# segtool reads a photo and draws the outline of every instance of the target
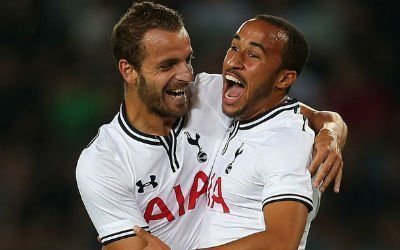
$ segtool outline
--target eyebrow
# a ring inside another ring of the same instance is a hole
[[[260,48],[264,53],[265,54],[266,54],[266,50],[263,45],[255,42],[250,42],[249,44],[252,46]],[[237,34],[235,34],[233,38],[234,39],[238,40],[240,41],[241,39],[239,35]]]
[[[157,64],[157,67],[160,67],[164,65],[173,65],[179,63],[180,60],[177,58],[171,58],[164,60]],[[187,58],[192,57],[193,57],[194,51],[193,53],[193,49],[188,56]]]
[[[179,60],[175,58],[171,58],[173,59],[167,59],[163,61],[162,61],[156,66],[160,67],[166,65],[171,65],[175,64],[179,62]]]

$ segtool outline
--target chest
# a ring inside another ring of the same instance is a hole
[[[124,164],[131,173],[132,179],[131,188],[139,209],[142,211],[147,222],[153,222],[172,221],[196,209],[202,202],[205,197],[211,167],[219,142],[217,138],[189,129],[184,129],[172,138],[160,138],[160,143],[153,145],[135,142],[129,145],[127,150],[122,157]]]
[[[260,164],[257,159],[258,152],[252,144],[246,141],[236,137],[230,141],[228,147],[221,147],[216,157],[210,176],[208,191],[208,204],[210,207],[219,206],[226,212],[230,211],[232,207],[245,205],[251,207],[259,208],[261,203],[264,185],[260,172],[257,166]]]

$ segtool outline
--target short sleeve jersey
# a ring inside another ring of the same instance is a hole
[[[310,174],[307,169],[311,161],[311,157],[314,134],[312,130],[308,127],[306,119],[299,113],[299,103],[295,100],[289,100],[283,104],[246,122],[235,121],[227,133],[223,142],[217,154],[209,182],[206,214],[203,219],[200,236],[199,248],[203,248],[220,245],[265,230],[267,226],[264,221],[263,207],[270,203],[288,200],[301,202],[311,211],[315,205],[313,201],[313,193]],[[301,243],[305,246],[306,235]],[[307,234],[310,221],[304,233]],[[314,198],[319,199],[317,194]]]
[[[192,89],[193,94],[191,112],[185,117],[178,118],[168,136],[156,136],[143,133],[134,128],[128,121],[125,106],[121,105],[120,111],[110,123],[102,126],[97,135],[90,144],[81,154],[77,164],[76,177],[79,190],[86,209],[98,233],[102,244],[107,244],[128,237],[134,237],[133,226],[138,225],[158,237],[173,249],[193,249],[197,248],[200,223],[205,209],[207,183],[212,161],[231,121],[221,112],[221,98],[222,80],[220,75],[198,74]]]

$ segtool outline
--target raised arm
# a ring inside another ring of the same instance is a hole
[[[304,104],[301,104],[301,111],[308,120],[309,120],[310,126],[315,132],[317,134],[315,140],[313,156],[313,161],[310,166],[309,169],[312,175],[316,174],[313,184],[316,187],[320,186],[320,191],[324,192],[331,182],[334,180],[334,192],[339,193],[343,170],[342,150],[346,142],[347,134],[347,126],[339,114],[331,111],[318,111]]]

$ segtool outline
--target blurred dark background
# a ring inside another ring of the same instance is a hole
[[[81,202],[75,181],[75,165],[80,152],[97,132],[99,126],[110,121],[118,110],[122,97],[122,85],[109,46],[109,38],[113,26],[130,5],[132,1],[80,0],[16,0],[1,2],[0,29],[0,236],[0,250],[24,249],[28,250],[45,249],[101,249],[96,240],[96,233]],[[286,17],[304,32],[311,46],[311,55],[309,64],[292,91],[292,95],[317,108],[336,111],[342,115],[349,127],[349,136],[344,154],[345,170],[340,194],[334,194],[331,189],[324,194],[319,214],[312,227],[307,249],[338,249],[389,250],[400,249],[400,196],[399,142],[400,105],[396,102],[399,67],[399,27],[397,1],[339,0],[271,0],[267,1],[231,0],[177,1],[158,1],[183,13],[195,53],[194,67],[196,72],[218,73],[227,47],[233,34],[241,23],[259,13],[265,13]]]

